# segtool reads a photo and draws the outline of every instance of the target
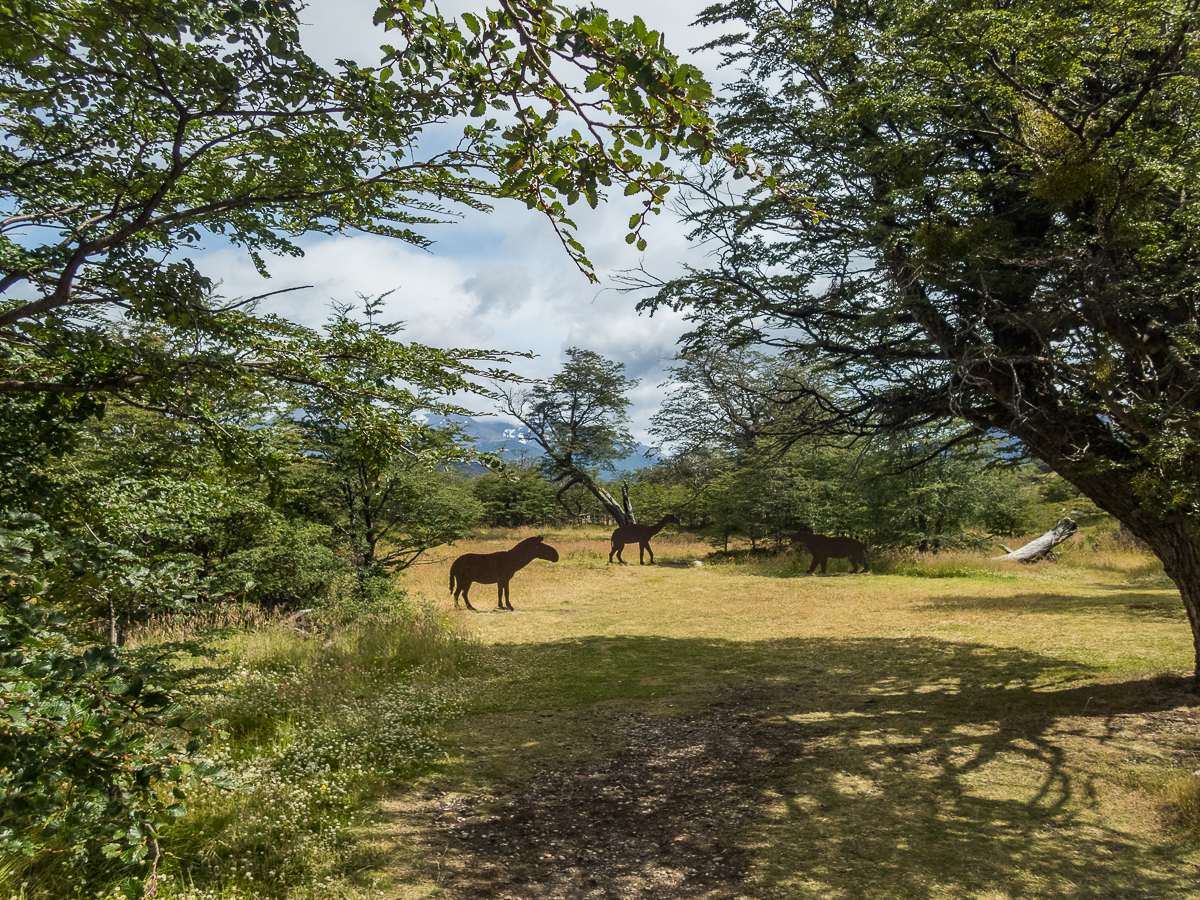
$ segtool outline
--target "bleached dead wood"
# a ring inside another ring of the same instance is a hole
[[[992,558],[999,560],[1013,560],[1025,562],[1030,562],[1045,556],[1056,546],[1074,535],[1077,531],[1077,524],[1071,518],[1063,518],[1049,531],[1040,537],[1015,550],[1010,551],[1005,555]]]

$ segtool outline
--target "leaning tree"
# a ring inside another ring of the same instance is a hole
[[[627,485],[620,504],[598,483],[594,474],[603,469],[613,470],[613,462],[628,455],[635,443],[627,428],[629,400],[625,393],[638,383],[624,376],[624,364],[611,361],[592,351],[571,348],[566,351],[568,359],[561,370],[549,379],[528,389],[512,389],[503,394],[503,410],[521,422],[530,437],[543,451],[542,467],[546,476],[559,486],[555,499],[565,508],[564,495],[574,486],[581,486],[598,499],[619,525],[636,523]]]
[[[1194,38],[1200,15],[1193,0],[1036,0],[1018,5],[966,0],[820,0],[801,3],[740,0],[708,8],[701,19],[736,32],[720,43],[742,72],[729,88],[720,125],[727,135],[755,148],[757,162],[774,170],[776,190],[742,190],[718,174],[700,180],[690,215],[698,237],[708,240],[716,262],[655,288],[643,307],[685,309],[695,324],[693,341],[773,345],[821,362],[847,430],[896,429],[959,420],[975,435],[1007,434],[1049,465],[1152,548],[1182,593],[1200,665],[1200,212],[1200,61]]]

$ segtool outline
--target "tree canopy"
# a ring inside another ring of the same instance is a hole
[[[715,4],[700,18],[734,32],[719,43],[743,71],[723,100],[722,133],[751,147],[782,190],[734,190],[720,173],[701,180],[690,213],[696,236],[709,242],[716,262],[663,285],[643,305],[686,310],[695,324],[693,343],[768,344],[821,362],[820,375],[839,400],[841,430],[857,434],[965,420],[969,431],[950,439],[1004,433],[1049,465],[1153,548],[1182,592],[1200,659],[1200,407],[1196,200],[1200,177],[1200,64],[1193,44],[1198,12],[1191,2],[1037,0],[1016,5],[975,0],[819,0],[813,3],[749,2]]]
[[[298,0],[126,0],[64,4],[42,0],[11,0],[0,5],[0,120],[8,137],[0,148],[0,391],[11,419],[33,403],[39,422],[91,415],[112,398],[208,422],[214,400],[229,383],[276,396],[297,385],[318,386],[344,403],[385,401],[406,408],[472,387],[477,376],[497,376],[502,354],[462,350],[438,351],[345,328],[326,335],[254,310],[254,298],[222,298],[195,253],[214,241],[241,246],[265,275],[272,256],[301,254],[300,235],[358,230],[427,246],[427,227],[498,198],[516,198],[547,215],[583,272],[592,272],[565,208],[582,198],[595,207],[606,185],[645,195],[644,211],[630,222],[630,240],[644,246],[643,225],[660,208],[674,175],[662,162],[676,144],[709,145],[713,129],[704,109],[711,92],[697,70],[678,62],[639,20],[627,25],[594,10],[572,14],[543,0],[504,0],[499,10],[450,22],[419,0],[382,5],[375,17],[391,42],[369,66],[346,61],[336,73],[314,64],[298,41]],[[443,145],[446,127],[461,128],[459,140]],[[437,141],[422,140],[433,128],[443,128]]]

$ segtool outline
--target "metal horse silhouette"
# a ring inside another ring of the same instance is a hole
[[[668,514],[653,526],[642,524],[627,524],[618,527],[612,534],[609,560],[611,564],[614,553],[619,563],[624,564],[621,553],[625,545],[635,543],[639,544],[639,564],[644,564],[644,556],[647,551],[650,555],[650,563],[654,565],[654,555],[649,543],[650,539],[660,532],[669,523],[680,524],[679,520],[675,514]]]
[[[458,557],[451,566],[449,576],[449,589],[454,592],[454,602],[457,609],[460,592],[467,609],[476,609],[470,604],[468,594],[473,583],[498,584],[498,609],[513,610],[509,597],[509,583],[514,574],[535,559],[542,559],[552,562],[559,561],[559,554],[554,548],[544,543],[542,536],[533,536],[522,541],[509,550],[486,554],[470,553]]]
[[[829,558],[848,558],[852,567],[852,574],[857,573],[861,564],[863,572],[867,571],[865,560],[865,545],[856,539],[845,537],[832,537],[814,534],[810,531],[801,530],[791,536],[792,543],[805,545],[813,558],[807,574],[812,574],[819,562],[822,574],[826,574],[826,565]]]

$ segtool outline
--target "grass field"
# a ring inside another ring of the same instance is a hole
[[[410,793],[385,800],[378,821],[381,896],[511,897],[1098,898],[1193,898],[1200,895],[1200,831],[1195,830],[1200,710],[1185,681],[1192,664],[1191,636],[1176,592],[1151,559],[1115,547],[1069,544],[1059,563],[1028,566],[988,561],[981,553],[875,559],[873,569],[910,573],[848,576],[845,561],[831,564],[829,577],[803,577],[808,558],[696,567],[608,565],[604,532],[547,534],[562,556],[556,565],[537,560],[512,580],[513,613],[457,613],[483,644],[485,662],[475,671],[467,715],[454,731],[455,759]],[[529,533],[509,531],[448,549],[407,575],[407,589],[449,607],[448,561],[460,552],[505,549]],[[663,534],[654,543],[659,563],[704,558],[706,546]],[[472,597],[480,610],[495,606],[495,588],[477,584]],[[535,809],[540,822],[521,821],[521,810]]]
[[[512,579],[513,612],[496,612],[494,586],[474,586],[475,612],[454,609],[448,586],[449,562],[460,553],[508,549],[531,531],[491,532],[433,554],[402,578],[412,608],[398,617],[294,626],[250,615],[224,644],[221,692],[198,702],[197,713],[225,731],[208,753],[228,770],[232,787],[209,786],[191,795],[188,813],[164,836],[158,900],[735,900],[901,900],[1195,899],[1200,893],[1200,697],[1190,691],[1191,638],[1177,592],[1154,560],[1100,533],[1071,540],[1057,563],[1004,564],[979,553],[868,555],[871,575],[849,575],[847,561],[832,561],[828,577],[806,577],[807,555],[695,565],[710,549],[688,536],[661,534],[654,541],[657,565],[608,565],[607,528],[547,533],[560,562],[535,561]],[[21,900],[123,896],[120,890],[95,891],[53,866],[28,869],[0,864],[0,897]],[[151,628],[144,642],[187,636]]]

